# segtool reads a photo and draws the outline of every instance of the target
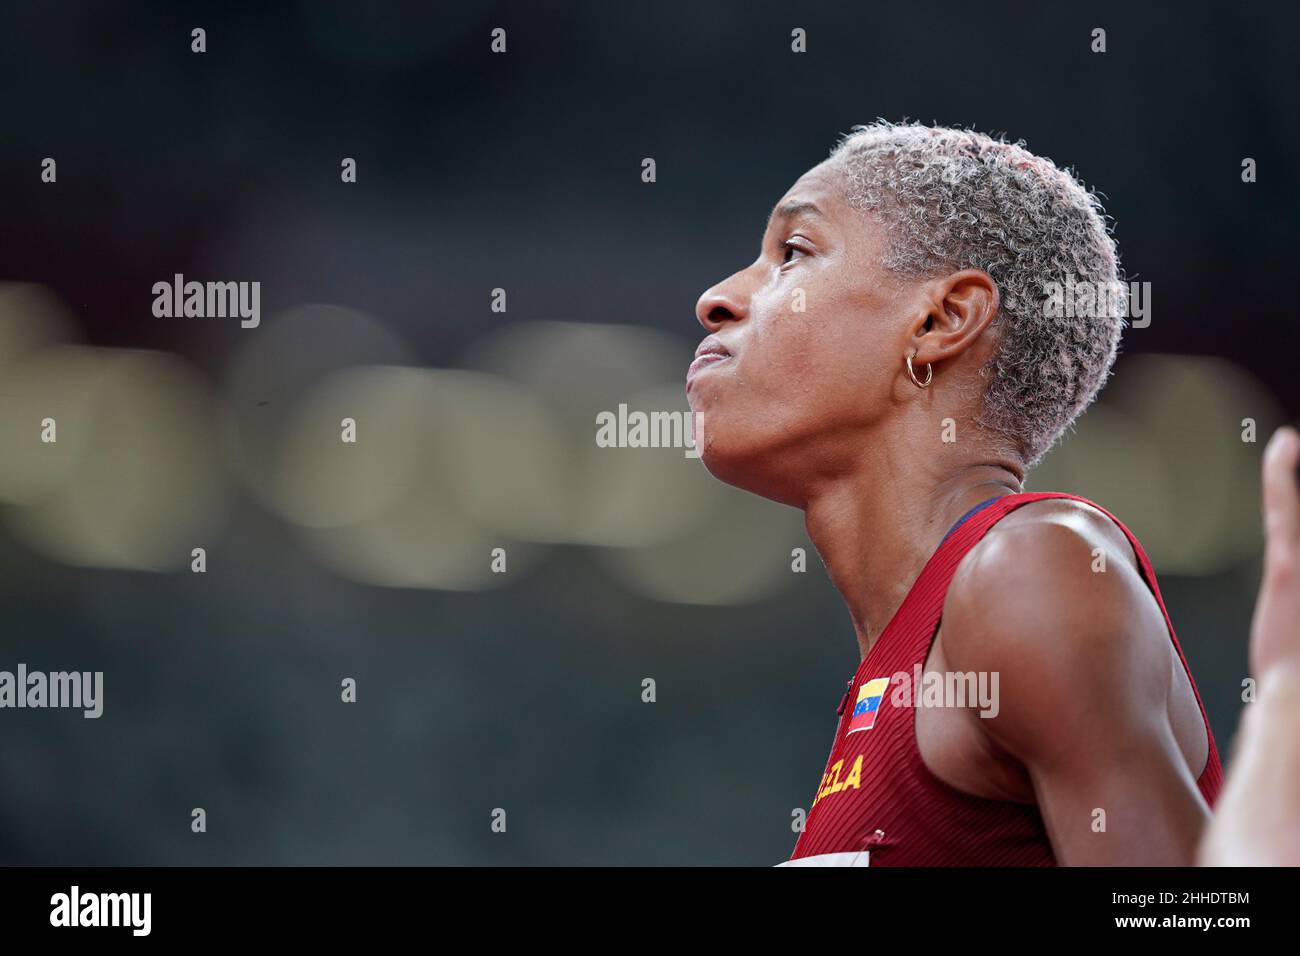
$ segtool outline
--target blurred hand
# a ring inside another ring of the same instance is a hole
[[[1264,571],[1252,625],[1250,651],[1252,672],[1260,679],[1285,658],[1300,659],[1300,494],[1297,483],[1297,464],[1300,459],[1300,437],[1293,429],[1283,428],[1276,432],[1265,450],[1262,479],[1262,508],[1266,538]]]
[[[1231,769],[1198,855],[1201,865],[1300,865],[1300,489],[1297,485],[1297,465],[1300,460],[1300,435],[1285,427],[1274,434],[1265,451],[1263,465],[1263,513],[1266,541],[1264,572],[1252,624],[1250,647],[1251,668],[1258,682],[1256,702],[1248,703],[1240,725]]]

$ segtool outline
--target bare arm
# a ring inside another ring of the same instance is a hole
[[[1126,539],[1104,515],[1081,507],[1060,520],[1024,520],[995,529],[960,566],[945,606],[943,633],[947,662],[955,671],[999,671],[1000,706],[997,715],[979,722],[993,746],[1022,766],[1029,777],[1058,861],[1067,865],[1190,865],[1209,813],[1170,724],[1171,661],[1180,668],[1160,610],[1134,565]],[[1096,570],[1096,548],[1104,554],[1106,571]]]

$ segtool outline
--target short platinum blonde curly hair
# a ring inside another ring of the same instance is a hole
[[[1128,302],[1116,246],[1099,199],[1070,172],[1014,143],[969,130],[911,124],[880,121],[846,133],[831,151],[829,163],[844,176],[850,206],[873,213],[886,229],[889,250],[884,266],[905,277],[934,277],[967,268],[984,270],[997,282],[1001,307],[992,327],[999,332],[994,356],[980,373],[987,381],[977,423],[1016,444],[1028,468],[1034,466],[1093,400],[1107,378],[1116,356]],[[1068,284],[1090,283],[1099,296],[1089,315],[1048,316],[1049,283]]]

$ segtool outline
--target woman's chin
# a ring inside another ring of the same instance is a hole
[[[778,491],[780,484],[770,470],[771,457],[759,449],[743,449],[730,448],[715,439],[704,443],[700,459],[705,467],[714,478],[734,487],[783,504],[792,504],[789,496]]]
[[[702,445],[697,445],[700,459],[709,473],[719,480],[729,484],[741,484],[746,470],[741,462],[732,454],[728,454],[728,449],[714,438],[706,438]]]

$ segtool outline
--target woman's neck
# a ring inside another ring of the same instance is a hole
[[[945,461],[942,475],[934,465],[898,462],[898,456],[874,455],[858,470],[827,483],[809,497],[805,511],[805,526],[834,583],[849,608],[862,657],[868,653],[901,604],[923,568],[953,524],[972,507],[991,498],[1020,492],[1023,478],[1015,463],[995,456],[954,465]]]

